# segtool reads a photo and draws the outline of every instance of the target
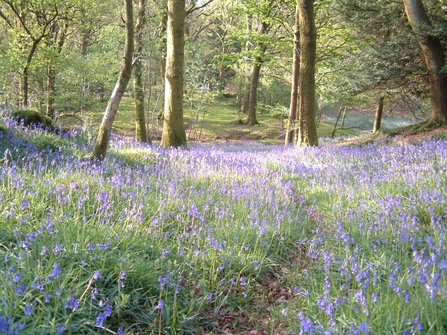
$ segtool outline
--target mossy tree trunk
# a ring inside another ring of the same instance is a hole
[[[186,12],[185,5],[185,0],[168,0],[167,44],[165,84],[165,94],[164,117],[163,129],[161,145],[165,147],[186,147],[187,144],[183,118],[183,105],[184,51],[184,37]]]
[[[316,103],[315,95],[316,91],[315,78],[316,46],[316,29],[314,17],[314,0],[297,0],[299,15],[300,45],[301,49],[300,58],[299,85],[299,130],[297,144],[301,146],[318,146],[318,140],[315,115]]]
[[[143,80],[143,65],[141,62],[140,58],[135,61],[133,76],[134,74],[134,86],[135,94],[134,92],[135,104],[135,114],[136,140],[140,142],[151,142],[147,135],[146,128],[144,95]],[[139,3],[137,19],[135,27],[136,34],[135,38],[136,42],[136,49],[137,57],[141,57],[142,57],[144,44],[144,30],[146,23],[145,17],[146,11],[146,0],[139,0]]]
[[[431,104],[431,116],[429,120],[429,125],[447,121],[447,76],[441,72],[445,64],[445,58],[440,39],[436,36],[429,35],[432,27],[424,6],[421,0],[403,0],[408,20],[417,36],[425,61],[427,67],[430,86]]]
[[[134,45],[134,29],[132,0],[126,0],[125,3],[126,31],[126,39],[123,59],[121,64],[121,68],[117,82],[109,100],[100,126],[99,131],[93,151],[88,157],[91,159],[95,158],[102,160],[105,158],[111,134],[113,122],[115,117],[121,100],[131,76],[132,70],[132,64]]]

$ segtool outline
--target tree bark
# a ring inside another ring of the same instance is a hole
[[[119,104],[124,93],[131,76],[132,70],[132,64],[134,45],[134,29],[132,0],[125,0],[126,30],[126,39],[124,51],[124,56],[121,64],[121,68],[117,82],[109,100],[105,111],[94,148],[92,152],[87,158],[93,159],[95,158],[102,160],[105,158],[111,134],[113,122],[119,106]]]
[[[167,44],[165,87],[165,95],[164,118],[162,138],[161,145],[165,147],[187,147],[186,135],[183,118],[183,105],[184,51],[184,35],[186,11],[185,8],[185,0],[168,0]]]
[[[331,134],[331,138],[334,138],[337,128],[338,122],[343,112],[343,106],[345,111],[346,109],[346,107],[344,107],[344,103],[342,103],[339,108],[339,110],[338,115],[334,124],[333,129]]]
[[[54,66],[54,57],[57,59],[60,55],[62,51],[65,41],[68,25],[66,24],[61,25],[56,24],[52,27],[51,32],[53,36],[53,40],[52,45],[49,42],[48,45],[50,48],[55,46],[55,54],[48,59],[47,68],[47,97],[46,116],[52,119],[54,118],[55,110],[54,106],[56,93],[56,78],[57,72]]]
[[[252,67],[252,75],[250,84],[248,109],[248,113],[247,124],[252,125],[259,124],[256,113],[257,99],[257,90],[259,81],[261,66],[262,61],[260,57],[256,57],[256,60]]]
[[[299,25],[299,15],[298,6],[296,6],[295,16],[294,33],[293,61],[292,68],[292,77],[291,98],[290,105],[288,122],[285,139],[285,146],[293,142],[295,137],[295,123],[297,119],[297,105],[298,99],[299,77],[299,50],[300,44]]]
[[[39,39],[33,40],[33,42],[30,50],[28,53],[27,59],[22,71],[21,76],[22,74],[21,87],[21,102],[23,107],[27,107],[29,98],[28,96],[29,90],[29,68],[31,64],[32,60],[37,49],[37,47],[41,40],[41,38]]]
[[[146,128],[144,95],[143,80],[142,78],[143,74],[143,65],[139,59],[135,62],[134,69],[134,87],[135,91],[134,95],[135,101],[135,114],[136,140],[140,142],[150,142],[150,140],[147,136]],[[146,9],[146,0],[139,0],[139,5],[136,26],[135,25],[136,37],[136,49],[137,57],[141,57],[143,52],[144,42],[144,30],[146,23],[145,17]]]
[[[250,90],[247,124],[252,125],[259,124],[256,114],[257,100],[257,91],[260,75],[261,68],[263,61],[263,56],[267,49],[267,47],[265,44],[261,44],[261,49],[260,56],[255,57],[255,62],[252,68],[252,75],[250,85]],[[268,33],[270,26],[267,22],[263,21],[261,27],[260,34],[265,35]]]
[[[374,120],[373,133],[375,133],[380,130],[381,126],[381,122],[383,113],[384,101],[384,95],[381,95],[379,98]]]
[[[316,29],[314,17],[314,0],[297,0],[297,4],[299,13],[300,47],[301,45],[299,82],[299,131],[297,144],[301,146],[318,146],[318,141],[315,116],[316,101],[315,98],[315,73],[316,51]]]
[[[250,91],[250,87],[251,79],[248,75],[243,77],[245,78],[244,82],[244,87],[243,91],[244,93],[242,98],[241,111],[244,114],[248,114],[249,109]],[[250,14],[248,14],[247,16],[247,20],[246,31],[248,37],[249,35],[252,30],[252,18]],[[245,45],[245,50],[247,53],[250,49],[250,43],[247,41]]]
[[[441,43],[438,37],[430,35],[431,24],[428,17],[425,9],[421,0],[403,0],[408,20],[417,36],[419,40],[419,44],[422,50],[427,68],[430,86],[431,104],[431,115],[429,121],[429,125],[447,121],[447,76],[441,73],[442,68],[446,65],[443,51]]]

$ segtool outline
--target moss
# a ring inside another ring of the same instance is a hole
[[[12,115],[20,121],[25,126],[46,127],[53,128],[53,124],[51,119],[40,113],[36,111],[29,109],[18,109],[14,111]]]

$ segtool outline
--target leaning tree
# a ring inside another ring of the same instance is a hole
[[[131,76],[132,70],[132,65],[134,46],[134,34],[133,7],[132,0],[125,0],[126,34],[126,38],[124,52],[124,56],[122,61],[118,79],[107,105],[99,130],[95,145],[93,150],[88,157],[91,159],[96,158],[100,160],[104,159],[106,154],[108,145],[110,138],[114,119],[118,110],[119,104],[124,93]]]

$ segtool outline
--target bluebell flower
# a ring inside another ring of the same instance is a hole
[[[23,284],[19,284],[14,290],[15,297],[16,296],[17,296],[24,292],[25,292],[26,288],[27,287]]]
[[[32,315],[33,311],[33,305],[31,304],[26,304],[25,307],[25,315]]]
[[[49,303],[51,296],[48,292],[45,292],[44,302],[47,303]]]
[[[101,272],[100,271],[96,271],[93,275],[94,276],[92,277],[94,281],[95,279],[95,281],[101,278],[102,276]]]
[[[158,300],[157,304],[156,309],[162,309],[164,307],[164,303],[163,300],[159,299],[161,300]]]
[[[112,305],[108,304],[107,304],[103,311],[101,311],[98,315],[96,319],[96,325],[99,327],[103,327],[103,325],[106,319],[110,316],[111,316],[112,310]]]
[[[79,307],[80,306],[80,302],[74,294],[75,293],[71,292],[70,297],[70,299],[66,302],[65,307],[66,308],[71,309],[75,309]]]
[[[96,299],[96,295],[99,293],[97,288],[96,287],[92,289],[91,296],[94,301]]]
[[[53,250],[54,255],[56,255],[57,256],[62,249],[62,246],[60,242],[57,242]]]
[[[58,278],[60,273],[61,273],[61,269],[58,263],[56,261],[53,265],[53,270],[51,275],[50,276],[54,278]]]
[[[301,321],[300,335],[304,335],[304,334],[308,333],[312,335],[314,334],[314,327],[312,321],[305,316],[303,312],[299,312],[298,316]]]
[[[56,326],[56,334],[58,335],[62,335],[67,329],[67,327],[63,324],[61,323]]]
[[[14,274],[13,279],[13,283],[18,283],[20,279],[21,275],[21,274],[22,273],[18,272]]]

